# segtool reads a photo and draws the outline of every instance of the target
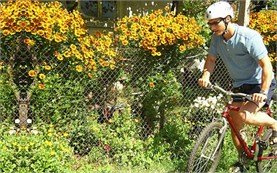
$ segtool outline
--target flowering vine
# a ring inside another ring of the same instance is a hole
[[[254,29],[258,31],[263,36],[263,40],[268,49],[269,53],[269,56],[272,62],[275,63],[277,62],[276,47],[277,38],[276,27],[277,20],[276,15],[277,17],[277,11],[275,10],[263,10],[255,13],[251,13],[249,27]]]
[[[34,66],[30,68],[26,75],[27,75],[33,78],[38,77],[39,81],[46,79],[46,73],[57,70],[59,65],[64,65],[71,70],[78,72],[85,72],[89,74],[95,72],[100,68],[114,68],[116,63],[116,52],[113,46],[113,34],[104,34],[90,35],[85,26],[85,22],[78,11],[69,12],[64,8],[60,2],[41,2],[34,0],[12,0],[0,4],[0,30],[1,48],[2,54],[0,62],[5,65],[12,55],[18,53],[14,51],[23,42],[38,62]]]
[[[143,16],[139,16],[135,15],[131,17],[125,17],[118,21],[117,26],[115,30],[118,34],[118,41],[124,46],[128,46],[137,48],[141,48],[145,50],[150,52],[154,56],[160,56],[166,52],[165,47],[169,47],[175,45],[177,46],[179,52],[184,52],[187,50],[195,48],[200,46],[204,44],[204,38],[200,35],[201,27],[194,18],[187,17],[183,15],[179,14],[176,16],[170,11],[168,5],[164,11],[160,9],[153,12],[148,15]]]

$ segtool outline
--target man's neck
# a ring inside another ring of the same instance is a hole
[[[229,23],[228,26],[227,31],[223,36],[225,41],[227,41],[234,35],[235,31],[235,29],[232,23]]]

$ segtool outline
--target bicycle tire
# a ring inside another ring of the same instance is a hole
[[[202,131],[193,149],[189,158],[187,169],[187,172],[191,173],[200,172],[215,172],[216,169],[218,165],[220,158],[223,144],[223,140],[220,141],[220,146],[216,152],[215,150],[221,136],[226,134],[220,134],[220,130],[223,126],[221,122],[212,122]],[[204,154],[210,157],[209,154],[216,153],[213,160],[202,157],[203,153],[203,152],[205,152]]]
[[[270,159],[272,160],[268,160],[256,161],[256,171],[259,173],[276,173],[277,171],[277,159]],[[277,155],[277,151],[276,147],[275,149],[270,146],[265,150],[263,152],[263,156],[272,156]],[[271,134],[266,134],[267,136],[271,136]],[[272,130],[270,130],[270,133],[272,133]]]

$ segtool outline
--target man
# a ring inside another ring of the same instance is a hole
[[[213,33],[207,57],[205,63],[202,76],[198,81],[199,85],[206,88],[210,82],[210,76],[214,70],[216,59],[221,58],[225,65],[233,82],[233,92],[240,92],[249,94],[253,94],[253,100],[245,102],[235,102],[231,103],[236,106],[241,106],[240,111],[236,112],[234,111],[230,113],[233,118],[238,131],[242,129],[244,124],[259,125],[267,126],[273,129],[273,134],[271,138],[271,143],[277,143],[277,121],[264,113],[258,111],[266,104],[268,104],[273,94],[273,92],[276,86],[276,82],[274,78],[272,65],[267,54],[268,53],[261,36],[258,32],[246,27],[240,26],[231,22],[231,20],[234,16],[233,10],[229,3],[223,1],[212,4],[206,11],[206,17],[211,30]],[[234,134],[232,134],[233,141],[237,149],[240,157],[242,149],[238,140]],[[238,168],[242,168],[240,164]]]

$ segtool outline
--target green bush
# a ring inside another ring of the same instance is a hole
[[[9,82],[7,75],[1,74],[0,75],[0,112],[0,122],[4,121],[6,119],[12,119],[16,111],[16,105],[15,96],[12,88]],[[1,71],[1,66],[0,69]]]
[[[57,133],[52,126],[39,129],[39,133],[35,135],[23,131],[19,133],[9,134],[8,127],[1,125],[0,156],[0,172],[7,173],[11,173],[15,172],[26,173],[32,172],[36,173],[47,172],[66,172],[65,169],[69,167],[70,159],[72,156],[72,152],[70,148],[67,143],[66,139],[61,137],[61,134]]]
[[[150,145],[153,147],[150,151],[153,152],[154,150],[155,155],[157,155],[155,152],[156,148],[161,148],[161,146],[165,147],[166,145],[165,151],[160,153],[161,154],[166,153],[170,154],[170,158],[171,162],[175,164],[175,169],[182,172],[184,171],[187,164],[186,162],[192,148],[192,144],[193,144],[192,138],[188,135],[191,128],[191,124],[187,119],[185,116],[184,118],[182,113],[177,111],[167,116],[167,120],[165,126],[160,131],[154,138],[154,142]]]
[[[33,116],[40,122],[41,121],[45,123],[51,123],[55,125],[60,127],[61,129],[69,131],[80,123],[85,121],[85,117],[89,115],[87,104],[85,98],[85,89],[86,85],[85,80],[80,81],[71,76],[63,76],[53,75],[46,78],[47,86],[43,89],[33,88],[33,94],[31,98],[31,108]]]
[[[95,136],[90,130],[87,126],[85,126],[81,125],[81,126],[75,128],[72,132],[70,136],[70,138],[69,145],[74,149],[74,153],[79,155],[82,156],[88,154],[97,143],[97,140]]]
[[[145,140],[141,138],[138,130],[141,126],[142,121],[141,118],[135,118],[131,116],[130,112],[130,108],[127,108],[120,113],[116,111],[112,118],[108,122],[101,124],[98,123],[96,118],[89,120],[89,125],[91,132],[97,139],[92,147],[90,152],[88,156],[89,160],[92,164],[103,165],[108,163],[126,167],[148,167],[158,162],[166,161],[170,162],[170,153],[165,151],[170,145],[152,146],[154,138],[150,137]]]

